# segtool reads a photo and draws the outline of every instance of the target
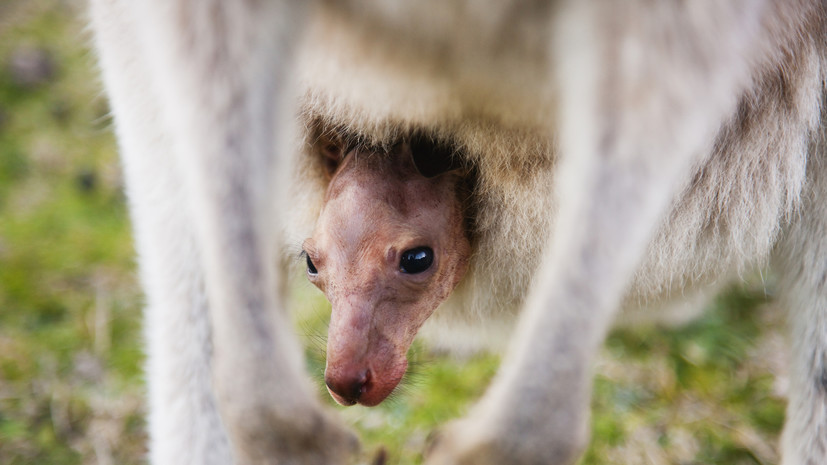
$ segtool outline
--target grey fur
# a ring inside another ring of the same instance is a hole
[[[822,380],[827,358],[827,182],[823,111],[827,56],[825,3],[815,0],[656,3],[648,2],[469,2],[421,1],[261,2],[92,0],[93,21],[105,81],[116,117],[146,291],[153,463],[341,463],[353,445],[352,437],[316,403],[301,371],[300,354],[281,310],[276,238],[284,226],[307,227],[318,208],[325,182],[306,151],[291,149],[295,108],[311,131],[341,128],[379,145],[417,130],[457,144],[476,171],[474,237],[476,249],[468,276],[426,329],[437,344],[475,351],[520,314],[500,374],[467,418],[447,428],[429,458],[430,464],[573,463],[586,443],[591,361],[621,307],[669,307],[685,293],[699,295],[768,262],[779,273],[780,301],[788,307],[795,336],[792,391],[783,441],[784,465],[824,463],[827,459],[827,402]],[[284,212],[285,184],[291,176],[297,185],[290,193],[306,207]],[[487,337],[459,338],[463,332]]]

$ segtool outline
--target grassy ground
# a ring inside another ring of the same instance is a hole
[[[0,464],[133,464],[146,460],[140,319],[141,295],[136,283],[129,229],[105,99],[101,96],[82,21],[76,19],[83,6],[72,0],[5,0],[0,3]],[[776,439],[784,419],[784,345],[778,330],[780,318],[759,294],[740,290],[721,298],[705,318],[679,331],[641,329],[614,332],[598,364],[594,392],[593,443],[582,463],[720,464],[767,464],[777,462]],[[398,396],[378,408],[339,408],[345,419],[359,429],[365,444],[361,461],[367,461],[381,445],[387,448],[391,463],[417,463],[428,434],[437,425],[464,412],[496,370],[497,357],[488,356],[462,362],[436,356],[420,345],[414,352],[414,374]],[[308,368],[317,375],[321,371],[325,304],[315,295],[296,303],[313,310],[298,330],[308,342]]]

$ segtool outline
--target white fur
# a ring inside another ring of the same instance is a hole
[[[256,1],[218,2],[93,0],[93,19],[104,77],[115,111],[147,298],[152,451],[153,463],[342,463],[352,440],[315,402],[300,371],[300,356],[280,308],[275,239],[288,224],[299,241],[317,213],[325,183],[312,147],[320,132],[344,129],[372,143],[389,144],[416,129],[456,145],[478,176],[473,194],[475,252],[468,275],[426,328],[437,344],[474,351],[517,326],[500,374],[468,418],[446,429],[428,463],[574,463],[587,438],[590,363],[619,308],[680,308],[682,295],[705,296],[732,279],[770,263],[779,273],[781,303],[789,307],[795,340],[791,401],[783,441],[784,465],[824,463],[827,458],[827,323],[826,177],[822,110],[827,62],[825,5],[817,0],[658,3],[646,2],[486,2],[484,9],[462,2],[319,1],[304,8]],[[293,157],[283,156],[292,140],[290,118],[297,107],[306,130]],[[288,175],[296,182],[286,203],[283,182]]]

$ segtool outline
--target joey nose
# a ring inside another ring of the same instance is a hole
[[[369,390],[371,378],[371,373],[369,369],[355,371],[350,373],[338,373],[334,376],[329,373],[325,374],[325,382],[334,399],[342,405],[353,405],[360,401],[358,400]]]

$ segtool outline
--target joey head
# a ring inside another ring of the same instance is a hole
[[[312,235],[303,244],[309,280],[323,292],[333,305],[328,339],[325,381],[331,395],[340,404],[374,406],[383,401],[399,383],[407,368],[406,354],[420,326],[450,294],[462,278],[467,267],[471,249],[461,197],[463,177],[450,164],[452,155],[427,142],[414,140],[396,144],[391,150],[354,149],[339,157],[344,150],[326,152],[330,178],[321,212]]]

